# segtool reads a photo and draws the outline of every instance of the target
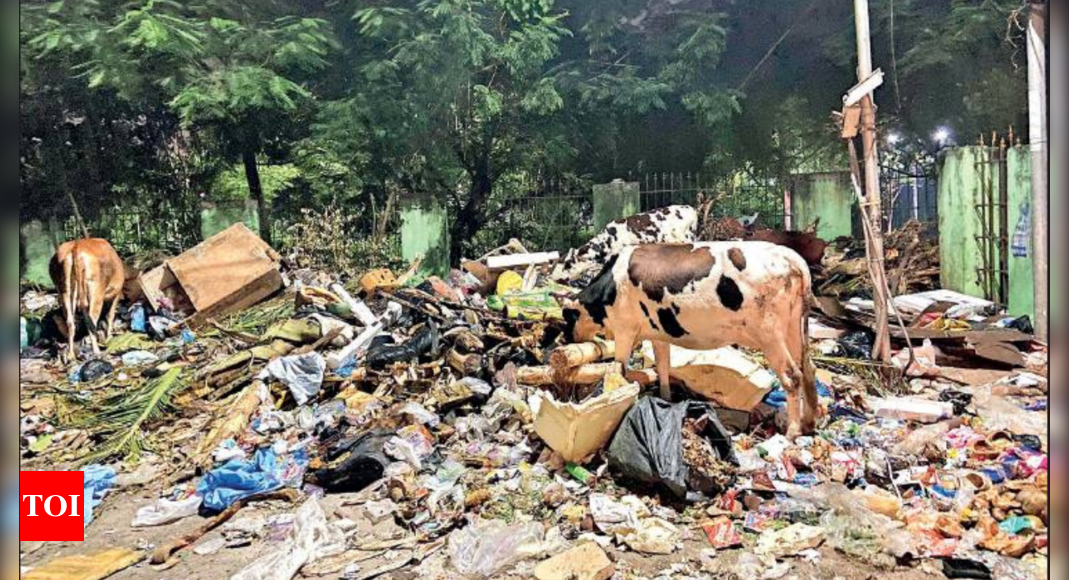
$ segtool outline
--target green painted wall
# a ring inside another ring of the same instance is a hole
[[[402,223],[401,234],[402,256],[405,261],[410,262],[418,256],[423,255],[420,273],[430,275],[447,276],[450,270],[449,257],[449,223],[446,209],[431,195],[410,195],[402,199],[401,215]]]
[[[1015,316],[1028,315],[1034,319],[1034,288],[1031,234],[1031,197],[1031,163],[1030,152],[1027,146],[1020,146],[1009,149],[1007,157],[1009,230],[1010,240],[1008,309],[1010,314]],[[1026,252],[1022,257],[1013,251],[1014,235],[1019,227],[1025,228]]]
[[[938,200],[941,279],[942,287],[980,297],[985,296],[978,273],[983,264],[980,242],[976,239],[983,232],[976,207],[983,199],[985,182],[991,184],[997,196],[999,173],[997,165],[985,162],[990,148],[970,147],[958,147],[947,151],[939,178],[939,196]],[[1009,285],[1007,310],[1012,316],[1027,315],[1034,318],[1033,279],[1030,233],[1031,221],[1031,174],[1028,147],[1013,147],[1007,153],[1008,232],[1010,248],[1008,270]],[[1026,227],[1026,255],[1015,255],[1013,238],[1018,225]],[[1000,227],[996,218],[995,229]]]
[[[58,244],[62,242],[58,227],[51,227],[47,224],[37,221],[31,221],[20,226],[20,241],[22,257],[25,261],[20,261],[20,279],[29,283],[40,285],[46,288],[54,288],[49,273],[49,264]]]
[[[988,171],[993,171],[995,167],[979,163],[982,158],[987,156],[987,149],[976,147],[960,147],[947,150],[939,177],[938,216],[942,287],[981,298],[985,295],[979,281],[978,269],[983,264],[977,239],[981,232],[980,219],[975,206],[982,195],[982,180],[989,179],[977,170],[982,166]],[[998,177],[993,175],[989,178],[994,180]]]
[[[259,216],[256,202],[252,200],[244,200],[243,202],[219,205],[210,203],[203,204],[201,211],[201,239],[205,240],[238,222],[244,222],[252,232],[259,232]]]
[[[616,180],[607,184],[597,184],[592,187],[595,231],[599,231],[609,223],[614,220],[631,216],[641,211],[639,183],[635,182],[625,182],[621,180]]]
[[[853,231],[852,216],[856,205],[849,172],[820,172],[794,175],[791,200],[792,228],[798,230],[804,229],[819,218],[817,235],[826,240],[831,240],[841,236],[851,236]]]

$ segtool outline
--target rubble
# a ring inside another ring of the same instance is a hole
[[[154,565],[194,565],[249,546],[280,542],[244,562],[234,578],[371,577],[436,570],[444,577],[635,578],[631,557],[663,562],[661,578],[702,577],[719,559],[737,555],[739,577],[780,578],[832,552],[879,569],[929,564],[937,557],[955,574],[973,573],[970,562],[982,562],[996,579],[1003,570],[1028,571],[1048,553],[1047,349],[986,301],[938,290],[911,276],[900,285],[920,292],[895,298],[917,351],[902,350],[890,366],[866,362],[865,299],[846,287],[810,321],[822,325],[810,345],[826,353],[815,357],[822,415],[814,437],[784,438],[786,394],[762,356],[739,348],[700,352],[672,347],[671,380],[684,397],[674,404],[659,399],[650,346],[643,345],[622,375],[613,341],[566,344],[555,296],[568,291],[548,281],[548,258],[512,245],[439,278],[379,269],[349,281],[318,272],[289,272],[273,260],[251,279],[285,279],[272,296],[221,289],[218,294],[260,297],[223,315],[177,257],[161,266],[195,310],[183,313],[149,297],[120,314],[120,331],[94,365],[68,368],[54,357],[56,341],[42,323],[56,304],[42,293],[24,295],[22,315],[42,329],[24,349],[19,450],[26,469],[78,469],[104,474],[86,534],[96,534],[132,485],[149,499],[120,524],[171,535],[151,550]],[[842,285],[849,265],[825,258],[825,280]],[[922,240],[901,261],[924,270]],[[956,368],[962,360],[981,367],[1001,361],[998,374]],[[118,553],[126,567],[145,557],[144,549]],[[166,317],[166,332],[150,335],[154,315]],[[51,578],[44,563],[26,577]],[[214,251],[198,250],[212,263]]]

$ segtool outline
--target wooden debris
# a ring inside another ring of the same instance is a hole
[[[564,345],[554,350],[550,356],[550,366],[556,369],[572,368],[589,363],[612,359],[615,355],[614,342],[604,341]]]
[[[254,495],[234,503],[224,511],[215,516],[199,527],[173,541],[157,547],[152,554],[151,563],[156,564],[164,564],[176,552],[192,544],[209,532],[230,519],[247,504],[254,501],[273,500],[277,499],[291,502],[296,502],[299,498],[299,493],[294,489],[283,489]]]
[[[607,372],[620,370],[616,362],[604,362],[585,364],[571,369],[559,377],[551,366],[539,366],[519,367],[516,374],[517,382],[522,385],[533,386],[550,386],[558,384],[560,379],[569,384],[583,386],[593,385],[604,379]],[[656,372],[652,369],[640,369],[626,372],[626,378],[630,381],[637,382],[641,386],[647,386],[656,383]]]

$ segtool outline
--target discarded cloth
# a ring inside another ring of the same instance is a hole
[[[321,387],[326,369],[326,361],[318,352],[312,352],[307,354],[282,357],[271,361],[259,374],[257,378],[262,380],[272,378],[286,385],[298,405],[303,405],[315,396]]]
[[[291,454],[281,457],[271,448],[259,448],[251,460],[233,459],[207,473],[197,485],[197,494],[203,497],[203,507],[213,511],[222,511],[237,501],[253,495],[282,488],[300,481],[309,460],[306,452],[302,448]]]

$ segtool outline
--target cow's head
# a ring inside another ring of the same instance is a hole
[[[571,342],[585,342],[591,340],[600,332],[605,331],[608,314],[607,308],[615,304],[617,293],[616,282],[613,275],[613,268],[618,258],[614,256],[607,261],[601,271],[589,285],[579,293],[575,299],[567,299],[562,302],[562,312],[565,322],[565,338]]]

